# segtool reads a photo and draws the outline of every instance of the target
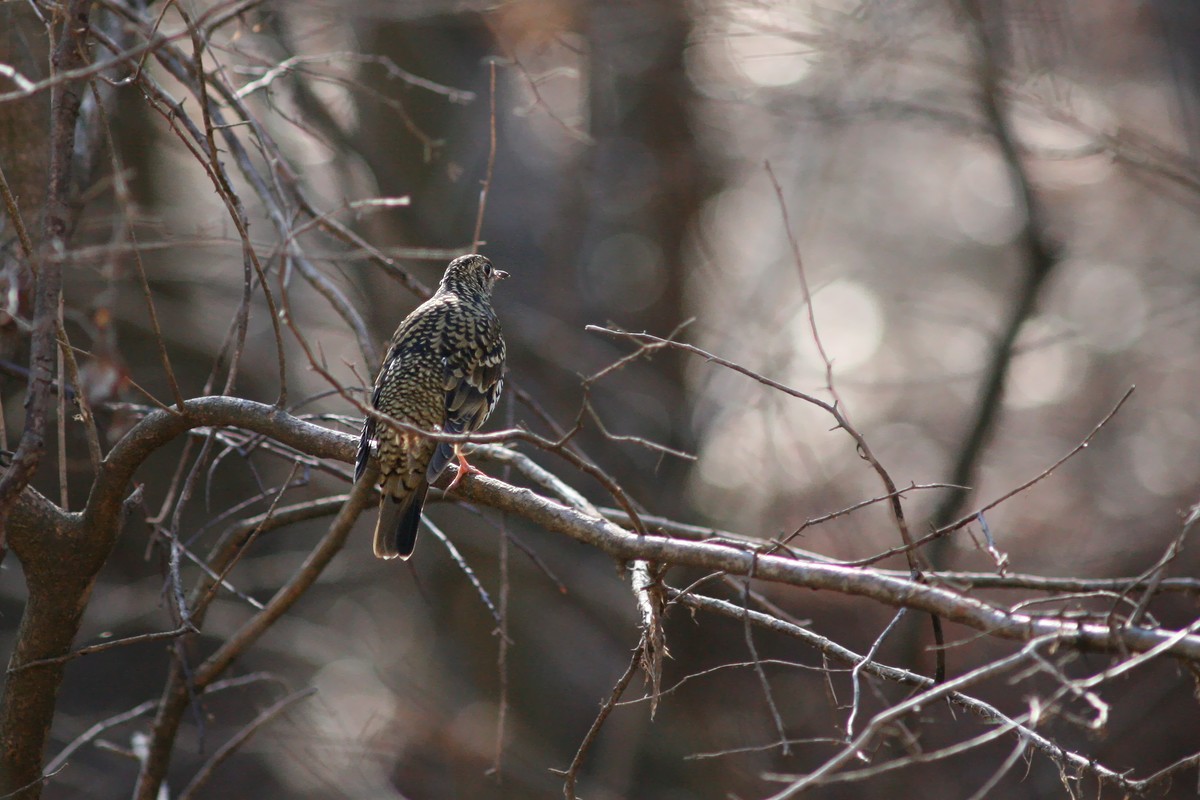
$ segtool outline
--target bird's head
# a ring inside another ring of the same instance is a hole
[[[479,295],[486,297],[491,295],[495,282],[509,276],[507,272],[494,268],[490,260],[480,254],[468,254],[457,258],[450,262],[441,280],[441,288],[463,295]]]

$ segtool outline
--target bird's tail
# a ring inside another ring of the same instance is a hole
[[[420,523],[422,509],[428,486],[424,479],[412,492],[405,489],[399,475],[390,475],[382,486],[378,518],[374,534],[373,547],[375,556],[382,559],[402,558],[406,560],[412,555]]]

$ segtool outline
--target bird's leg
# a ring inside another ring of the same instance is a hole
[[[448,487],[445,491],[453,491],[466,474],[470,474],[486,476],[484,472],[468,463],[464,454],[460,446],[456,444],[454,448],[458,463],[455,475]]]

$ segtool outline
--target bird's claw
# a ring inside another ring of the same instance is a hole
[[[456,454],[458,462],[456,471],[454,476],[446,491],[453,491],[465,476],[469,474],[475,475],[486,476],[484,472],[468,463],[461,451]]]

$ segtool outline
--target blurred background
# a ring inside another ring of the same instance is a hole
[[[429,288],[453,255],[470,250],[490,161],[480,249],[511,274],[494,301],[507,334],[511,382],[567,429],[580,411],[586,378],[634,349],[586,324],[675,336],[795,388],[828,398],[826,366],[814,342],[802,278],[842,407],[899,484],[958,483],[972,491],[911,490],[904,501],[914,532],[960,517],[1036,475],[1076,446],[1135,383],[1135,394],[1085,452],[987,517],[1013,572],[1087,577],[1137,575],[1165,552],[1200,487],[1200,283],[1198,279],[1200,11],[1178,2],[945,2],[662,0],[653,3],[510,0],[499,4],[314,0],[256,5],[212,33],[207,67],[240,94],[310,200]],[[598,552],[489,512],[436,503],[428,511],[507,614],[503,667],[496,620],[444,546],[426,531],[410,564],[376,562],[367,519],[317,586],[235,669],[273,677],[206,698],[181,731],[171,782],[181,786],[221,743],[289,688],[319,691],[259,732],[212,776],[210,796],[535,798],[561,796],[561,776],[638,641],[633,598],[618,566]],[[96,402],[170,400],[126,231],[133,231],[184,397],[204,395],[243,293],[241,242],[213,185],[170,127],[132,87],[105,88],[104,133],[66,284],[67,318]],[[591,383],[587,397],[609,434],[641,437],[694,456],[685,459],[607,436],[590,416],[577,441],[649,513],[768,539],[885,491],[844,433],[821,410],[698,358],[662,351]],[[587,799],[766,797],[776,785],[763,774],[804,772],[835,752],[849,685],[843,672],[825,680],[820,654],[767,632],[755,636],[788,738],[805,741],[784,753],[759,681],[740,664],[750,657],[741,623],[672,610],[664,687],[693,675],[650,716],[646,702],[620,706],[608,720],[579,777]],[[1101,733],[1055,718],[1044,731],[1115,769],[1147,774],[1200,747],[1192,680],[1167,663],[1136,670],[1110,689],[1114,712]],[[201,552],[237,520],[265,511],[285,481],[287,504],[346,491],[345,468],[296,470],[275,455],[217,448],[178,520],[178,536]],[[132,519],[96,589],[80,643],[174,627],[152,524]],[[67,669],[54,750],[102,719],[159,696],[169,658],[158,642],[79,659]],[[281,267],[288,246],[244,183],[251,237],[276,289],[286,279],[291,318],[347,387],[368,385],[376,366],[323,294]],[[294,235],[321,274],[363,317],[375,348],[421,299],[367,252],[323,233],[296,211]],[[1003,739],[943,761],[815,791],[814,797],[903,797],[917,774],[925,797],[967,797],[986,782],[1014,746]],[[778,606],[849,647],[865,652],[893,612],[840,596],[760,587]],[[319,519],[265,534],[231,577],[242,592],[266,601],[326,528]],[[899,543],[885,507],[879,504],[806,529],[798,545],[838,559],[864,558]],[[47,786],[44,797],[126,797],[137,764],[90,746]],[[289,405],[350,431],[358,421],[285,331]],[[272,403],[279,391],[275,333],[257,294],[235,395]],[[193,469],[197,450],[177,442],[143,469],[147,517],[173,511],[172,475]],[[1038,754],[1002,779],[989,797],[1062,797],[1058,767]],[[7,60],[39,75],[37,26],[24,3],[0,5]],[[887,752],[940,748],[986,728],[933,710]],[[881,648],[879,660],[932,673],[927,621],[915,621]],[[201,659],[253,611],[231,594],[216,601],[193,657]],[[941,569],[995,570],[973,535],[959,535],[927,553]],[[24,601],[19,566],[10,558],[0,574],[0,642],[10,642]],[[71,423],[69,507],[82,505],[90,476],[82,437]],[[510,390],[489,427],[552,429]],[[1001,642],[949,649],[952,676],[1012,648]],[[15,372],[2,379],[9,447],[20,429],[23,384]],[[600,504],[613,504],[598,485],[549,455],[526,451]],[[1036,682],[982,687],[980,695],[1020,713]],[[1172,595],[1153,606],[1165,626],[1194,619],[1194,599]],[[155,4],[142,12],[169,33],[183,29],[178,14]],[[110,444],[129,425],[128,411],[100,413]],[[56,461],[46,460],[37,486],[59,500]],[[5,361],[23,364],[21,335],[7,327]],[[132,721],[105,735],[122,748],[143,722]],[[1198,559],[1186,548],[1170,574],[1192,575]],[[407,206],[351,204],[376,197],[410,198]],[[152,60],[146,66],[169,92],[180,89]],[[880,685],[871,703],[903,695]],[[673,571],[676,587],[700,576]]]

